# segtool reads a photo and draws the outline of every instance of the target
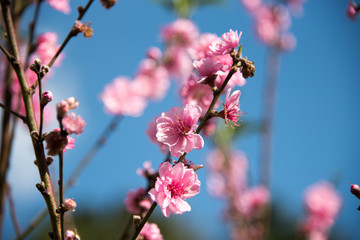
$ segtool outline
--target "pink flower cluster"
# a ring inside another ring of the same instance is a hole
[[[279,4],[269,4],[265,3],[261,0],[242,0],[240,1],[243,5],[250,13],[254,19],[255,25],[255,31],[259,39],[265,44],[272,47],[283,50],[292,50],[296,44],[296,40],[293,34],[288,32],[291,24],[291,20],[289,10],[289,8],[296,11],[294,12],[302,12],[302,8],[303,0],[295,0],[287,1],[287,6]]]
[[[48,154],[53,156],[58,155],[61,151],[66,152],[66,150],[74,148],[74,144],[75,140],[67,135],[74,133],[78,135],[83,132],[83,129],[86,123],[81,116],[77,116],[73,113],[68,114],[69,111],[76,108],[79,104],[77,100],[73,97],[71,97],[61,101],[56,105],[57,109],[57,117],[59,121],[64,129],[62,132],[59,127],[55,129],[46,135],[45,139],[46,143],[46,149],[48,149]]]
[[[262,239],[264,227],[258,222],[264,212],[264,207],[270,202],[270,195],[269,190],[265,187],[260,185],[256,186],[248,186],[247,178],[248,170],[248,162],[245,154],[239,151],[234,151],[230,153],[225,153],[219,150],[215,150],[208,154],[207,162],[210,170],[207,185],[209,191],[212,195],[223,198],[227,203],[228,208],[226,214],[226,219],[231,222],[232,226],[239,226],[232,229],[233,230],[232,234],[235,239]]]
[[[301,224],[301,229],[310,240],[321,239],[327,239],[328,232],[333,225],[338,215],[340,209],[342,205],[342,199],[340,195],[336,191],[333,185],[328,182],[323,181],[315,184],[311,186],[305,191],[304,200],[307,215],[305,219]]]
[[[159,170],[159,176],[155,184],[155,188],[152,188],[149,192],[152,199],[157,202],[165,216],[168,217],[172,214],[181,214],[184,212],[192,210],[190,206],[184,199],[193,197],[200,192],[200,182],[197,177],[197,175],[192,168],[187,168],[183,163],[179,163],[172,167],[169,162],[165,162],[160,165]]]

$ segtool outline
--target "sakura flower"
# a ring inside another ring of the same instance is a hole
[[[209,53],[209,46],[214,42],[220,40],[220,39],[217,35],[210,33],[205,33],[200,36],[200,37],[188,50],[191,57],[196,60],[199,60],[203,58],[209,57],[211,56]]]
[[[134,79],[133,83],[135,91],[141,96],[152,99],[156,100],[160,100],[164,98],[170,86],[170,81],[168,72],[164,66],[158,66],[156,61],[152,59],[148,58],[141,61],[138,71]]]
[[[76,133],[74,134],[78,135],[83,132],[83,129],[86,123],[85,122],[82,118],[81,116],[76,116],[76,114],[74,113],[70,113],[70,114],[65,116],[62,120],[62,122],[63,126],[68,133],[69,134]]]
[[[150,161],[145,161],[143,164],[144,169],[138,168],[137,171],[136,171],[138,175],[143,177],[146,178],[149,176],[153,175],[157,175],[157,172],[152,167],[152,165]]]
[[[46,0],[47,3],[54,9],[66,14],[69,14],[70,12],[71,11],[69,1],[71,0]]]
[[[201,107],[188,104],[183,108],[180,108],[176,106],[166,113],[162,113],[161,117],[158,118],[156,122],[157,124],[157,132],[156,136],[158,141],[168,145],[171,155],[175,157],[180,157],[184,152],[189,152],[193,149],[199,150],[204,146],[204,142],[201,136],[195,133],[195,129],[197,128],[197,122],[200,116],[202,111]]]
[[[327,182],[320,182],[311,186],[306,190],[305,195],[304,201],[307,213],[306,219],[302,222],[301,227],[302,231],[311,239],[310,236],[315,235],[319,235],[327,236],[329,230],[333,225],[338,214],[342,204],[342,200],[340,195],[335,191],[334,186]]]
[[[266,187],[262,186],[257,186],[247,189],[239,194],[239,199],[236,204],[237,210],[245,216],[249,217],[255,214],[258,214],[260,208],[262,207],[269,202],[270,198],[270,194],[268,189]]]
[[[357,6],[354,2],[350,1],[348,4],[347,10],[346,13],[348,17],[352,20],[355,20],[357,15],[357,11],[359,11]]]
[[[141,116],[146,106],[146,100],[135,91],[134,87],[128,78],[124,77],[116,77],[112,83],[106,85],[100,97],[104,104],[106,112],[110,114],[119,115],[126,115],[136,117]]]
[[[59,128],[56,128],[45,136],[46,145],[46,149],[48,149],[48,155],[52,155],[53,156],[57,155],[62,151],[66,152],[66,149],[72,149],[74,146],[71,144],[75,141],[71,141],[71,139],[69,139],[69,136],[62,136]],[[69,145],[70,143],[70,147]]]
[[[194,67],[198,72],[200,76],[200,78],[197,83],[209,83],[213,82],[218,75],[224,75],[222,62],[215,61],[211,58],[207,57],[207,58],[202,59],[199,61],[194,61],[193,65]]]
[[[158,61],[161,60],[162,56],[162,54],[161,50],[157,47],[151,47],[147,50],[146,55],[147,57],[154,60]]]
[[[238,46],[242,33],[241,31],[238,35],[237,31],[234,32],[234,31],[230,29],[230,31],[222,35],[222,40],[218,40],[214,42],[209,46],[210,52],[213,55],[223,55],[228,53]]]
[[[127,210],[128,211],[133,214],[139,214],[143,213],[148,210],[151,206],[151,200],[147,192],[144,188],[139,188],[135,191],[129,191],[124,203]]]
[[[67,136],[67,144],[63,150],[63,152],[65,152],[70,149],[73,149],[75,147],[74,142],[75,144],[75,139],[69,136]]]
[[[165,216],[168,217],[172,214],[170,213],[179,214],[191,210],[190,206],[184,199],[190,198],[194,196],[200,192],[200,182],[197,177],[197,175],[192,168],[186,168],[183,163],[179,163],[172,167],[169,162],[165,162],[160,165],[159,170],[159,176],[156,181],[155,188],[152,188],[149,192],[152,199],[157,202]]]
[[[188,47],[192,45],[196,40],[198,38],[199,34],[198,30],[196,26],[192,21],[185,19],[178,19],[163,28],[161,32],[162,39],[169,45],[175,45],[183,47]]]
[[[44,106],[48,104],[48,103],[52,101],[53,97],[53,95],[51,91],[46,91],[42,93],[41,105]]]
[[[79,104],[79,102],[73,97],[71,97],[64,100],[63,100],[56,105],[58,118],[62,118],[71,110],[77,108],[77,107]]]
[[[139,235],[140,236],[139,239],[150,240],[163,240],[163,238],[160,232],[160,230],[156,224],[152,223],[146,223],[141,231]]]
[[[241,115],[241,111],[239,106],[240,90],[234,91],[230,97],[231,88],[229,88],[227,94],[225,101],[224,108],[224,110],[220,112],[220,117],[224,118],[226,126],[230,124],[231,127],[234,127],[231,125],[240,126],[237,123]]]

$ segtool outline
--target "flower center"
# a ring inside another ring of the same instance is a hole
[[[171,197],[173,197],[177,196],[181,197],[185,194],[187,193],[187,192],[184,185],[182,184],[184,183],[177,182],[175,183],[173,183],[167,186],[168,191],[172,192],[171,193]]]

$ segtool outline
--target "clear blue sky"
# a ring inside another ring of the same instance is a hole
[[[338,189],[344,198],[344,205],[335,228],[342,229],[355,239],[360,233],[358,226],[360,214],[356,209],[360,201],[350,194],[348,181],[360,184],[359,166],[360,152],[360,94],[359,73],[360,51],[360,19],[354,23],[345,16],[347,1],[309,1],[304,5],[304,16],[294,19],[291,30],[297,37],[297,46],[295,50],[282,56],[276,109],[273,178],[272,182],[273,200],[282,205],[286,211],[299,217],[303,217],[302,192],[306,187],[320,180],[338,179]],[[114,8],[107,12],[97,0],[83,20],[92,22],[94,33],[91,39],[84,39],[80,36],[72,40],[66,48],[62,66],[54,70],[55,74],[46,89],[53,91],[55,102],[74,95],[81,103],[77,111],[87,122],[85,133],[76,138],[76,148],[65,155],[65,171],[70,172],[112,117],[105,114],[99,96],[105,85],[118,75],[133,76],[139,61],[144,57],[146,49],[151,46],[161,47],[159,32],[160,27],[174,20],[174,15],[149,1],[130,1],[120,0]],[[157,147],[149,142],[145,134],[148,122],[156,115],[180,104],[175,83],[164,101],[150,104],[141,118],[125,118],[110,140],[84,172],[77,184],[66,196],[74,198],[78,203],[79,212],[82,207],[96,207],[104,203],[121,204],[126,191],[145,185],[145,181],[136,175],[136,168],[141,167],[143,161],[150,160],[157,166],[163,158]],[[211,32],[219,35],[231,29],[242,31],[243,53],[256,63],[256,75],[242,88],[241,107],[246,114],[244,120],[257,120],[260,116],[267,49],[255,38],[250,17],[237,1],[228,0],[220,7],[207,7],[197,10],[193,17],[201,32]],[[15,152],[10,176],[22,228],[44,204],[34,185],[38,180],[32,164],[33,157]],[[199,228],[211,228],[206,239],[219,239],[225,227],[221,225],[221,201],[210,196],[205,189],[206,170],[200,170],[199,177],[203,184],[201,193],[189,201],[193,209],[190,213],[170,217],[186,219]],[[41,10],[38,32],[53,31],[58,32],[60,40],[64,38],[76,17],[76,4],[81,1],[72,1],[72,13],[68,15],[61,14],[45,5]],[[259,146],[258,135],[250,135],[238,140],[235,145],[247,154],[253,168],[252,176],[256,176]],[[203,163],[210,146],[206,143],[205,150],[189,153],[189,158],[196,163]],[[14,234],[7,217],[6,221],[5,240]],[[23,144],[24,131],[17,131],[18,144]],[[22,173],[17,173],[16,166],[22,166]]]

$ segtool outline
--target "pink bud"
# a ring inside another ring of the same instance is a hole
[[[64,203],[63,204],[65,210],[67,211],[72,210],[70,211],[75,211],[76,206],[77,206],[76,202],[72,199],[65,199]]]
[[[48,104],[48,103],[52,101],[53,97],[53,96],[52,92],[48,91],[46,91],[42,93],[41,105],[44,106]]]
[[[352,194],[356,196],[356,197],[360,199],[360,189],[359,185],[355,184],[352,184],[350,190]]]

